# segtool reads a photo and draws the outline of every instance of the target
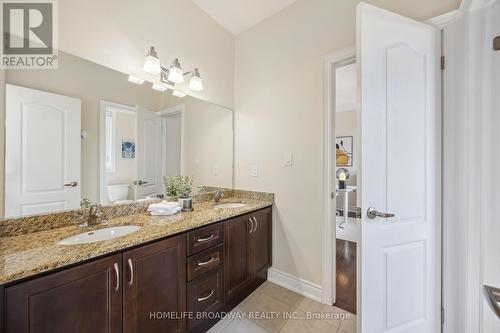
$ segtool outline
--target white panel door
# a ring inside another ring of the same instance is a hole
[[[161,161],[162,157],[161,150],[161,118],[157,113],[149,111],[139,106],[137,116],[137,144],[136,148],[137,154],[137,167],[136,194],[136,200],[150,197],[154,197],[158,194],[164,193],[161,176],[162,171],[161,166]]]
[[[440,119],[440,32],[432,27],[363,3],[357,7],[357,21],[358,27],[357,48],[358,68],[360,80],[362,153],[361,164],[361,206],[363,210],[361,252],[361,332],[366,333],[393,332],[431,333],[440,331]],[[381,213],[394,213],[394,217],[386,218],[377,216],[369,218],[367,212],[371,206]]]
[[[499,173],[500,167],[500,156],[499,151],[500,133],[499,129],[500,123],[500,51],[494,51],[491,47],[491,40],[500,34],[500,0],[483,9],[483,13],[486,23],[485,35],[484,66],[492,70],[482,72],[486,75],[485,94],[488,102],[484,102],[483,108],[487,108],[486,115],[482,121],[481,131],[483,136],[481,144],[482,148],[481,157],[483,166],[481,170],[484,174],[481,186],[482,201],[480,219],[482,223],[480,258],[477,258],[477,262],[481,262],[481,283],[485,286],[484,301],[481,321],[482,333],[495,332],[500,332],[500,223],[499,219],[500,211],[500,177]],[[474,221],[476,225],[478,221]]]
[[[80,204],[81,191],[80,180],[81,143],[80,139],[81,125],[81,103],[79,99],[7,84],[6,89],[6,145],[5,168],[5,217],[22,216],[78,208]]]

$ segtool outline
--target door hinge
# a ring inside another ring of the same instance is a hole
[[[500,36],[498,36],[493,39],[493,50],[496,51],[500,51]]]
[[[441,308],[441,325],[444,325],[445,319],[445,313],[444,308]]]
[[[441,70],[444,70],[445,68],[445,57],[443,56],[441,56]]]
[[[333,192],[331,192],[331,199],[334,199],[335,197],[335,193]]]

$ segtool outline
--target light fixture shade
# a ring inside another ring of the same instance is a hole
[[[128,80],[128,81],[132,83],[139,84],[139,85],[144,83],[145,81],[144,79],[131,75],[129,75]]]
[[[203,90],[203,82],[201,78],[200,74],[197,68],[195,68],[189,82],[189,88],[194,91],[199,91]]]
[[[174,90],[172,93],[172,95],[173,95],[177,97],[182,98],[186,96],[186,94],[179,91]]]
[[[179,61],[176,57],[172,63],[169,69],[168,80],[175,83],[175,84],[182,83],[184,80],[184,75]]]
[[[143,69],[144,71],[153,75],[157,75],[161,72],[161,68],[160,59],[159,59],[155,50],[154,47],[151,47],[145,59]]]
[[[155,83],[152,85],[152,89],[162,92],[166,91],[167,90],[169,89],[165,86],[157,83]]]

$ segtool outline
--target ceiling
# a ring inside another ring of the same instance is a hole
[[[263,20],[269,17],[295,2],[297,0],[254,0],[250,1],[246,0],[191,0],[210,16],[227,30],[236,35],[252,27]]]

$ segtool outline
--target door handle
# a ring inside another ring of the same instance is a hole
[[[133,184],[136,185],[143,185],[148,183],[147,181],[137,180],[139,181],[134,181]]]
[[[490,286],[484,285],[483,288],[485,296],[490,306],[493,311],[497,316],[500,320],[500,304],[499,306],[500,300],[500,288],[495,288]]]
[[[253,221],[255,222],[255,229],[252,231],[255,232],[257,230],[258,226],[258,222],[256,218],[257,217],[253,217]]]
[[[116,283],[114,289],[114,290],[116,293],[119,289],[120,285],[120,281],[119,268],[117,263],[114,263],[113,268],[114,266],[115,275],[116,279]]]
[[[249,217],[249,221],[251,225],[249,233],[250,235],[253,231],[254,227],[254,222],[251,217],[250,219]]]
[[[214,290],[212,289],[207,296],[203,297],[201,297],[197,299],[199,303],[200,302],[206,300],[211,297],[214,293]]]
[[[374,207],[369,207],[367,211],[367,217],[371,219],[375,219],[377,217],[384,218],[388,218],[395,217],[395,214],[391,213],[384,213],[378,212],[376,208]]]
[[[64,187],[76,187],[78,184],[78,182],[74,181],[69,183],[64,184]]]
[[[129,287],[132,286],[134,278],[134,274],[132,260],[130,258],[127,260],[130,276],[130,278],[128,282]]]

